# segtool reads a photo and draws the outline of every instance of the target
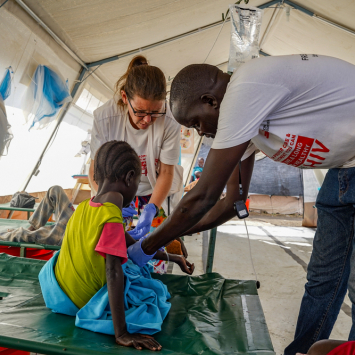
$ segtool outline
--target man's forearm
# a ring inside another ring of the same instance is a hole
[[[193,227],[186,232],[186,234],[192,234],[211,229],[216,227],[226,222],[232,218],[236,216],[236,212],[234,210],[232,201],[228,203],[226,199],[219,200],[211,210]]]
[[[215,205],[196,225],[186,232],[187,235],[214,228],[226,222],[237,215],[234,209],[234,203],[239,200],[247,201],[248,196],[248,192],[254,164],[255,154],[253,154],[243,161],[241,169],[242,173],[242,184],[243,192],[242,196],[240,195],[239,182],[239,164],[234,170],[227,184],[227,194],[225,198],[217,202]]]
[[[232,190],[236,190],[239,194],[238,181],[234,178],[239,175],[237,167],[239,161],[242,157],[249,143],[249,141],[240,145],[225,149],[211,149],[205,167],[204,172],[201,177],[198,184],[187,194],[183,198],[176,207],[171,215],[146,239],[142,243],[142,249],[145,254],[150,255],[162,246],[175,239],[184,235],[196,225],[216,204],[225,186],[231,177],[232,172],[234,176],[233,183],[234,188],[227,187],[227,196]],[[244,185],[245,191],[247,195],[248,188]],[[231,193],[230,196],[236,196],[236,193]],[[247,180],[243,179],[243,171],[242,173],[242,179],[245,183]],[[244,195],[241,199],[245,199]]]
[[[176,238],[186,234],[185,231],[191,228],[199,222],[199,220],[211,209],[217,200],[210,199],[202,199],[203,193],[202,191],[196,194],[198,184],[195,188],[195,194],[190,193],[184,196],[183,200],[180,201],[179,205],[175,208],[174,213],[167,218],[148,238],[143,241],[142,246],[143,250],[148,254],[152,254],[158,249]],[[159,237],[151,238],[154,233],[154,236],[159,235]],[[215,196],[214,198],[216,199],[219,197]]]

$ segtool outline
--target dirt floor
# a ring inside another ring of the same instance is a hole
[[[251,212],[248,221],[252,221],[254,225],[258,222],[266,223],[272,225],[276,226],[297,227],[302,227],[302,221],[303,219],[301,215],[285,215],[275,214],[273,215],[265,213]],[[237,217],[232,220],[241,222],[240,221]],[[243,224],[243,222],[240,223]]]
[[[298,216],[274,216],[256,213],[252,213],[247,222],[250,238],[252,256],[258,279],[261,283],[259,294],[273,344],[277,355],[282,355],[285,347],[292,341],[295,329],[300,304],[304,290],[304,285],[306,281],[306,270],[310,257],[315,229],[301,227],[302,218]],[[246,231],[243,221],[236,219],[228,222],[218,228],[217,239],[213,271],[222,274],[225,278],[240,279],[254,279],[255,275],[252,268]],[[351,303],[347,296],[331,336],[334,339],[347,339],[351,325]],[[186,245],[189,253],[189,260],[194,262],[196,266],[195,275],[203,274],[202,259],[202,233],[185,238]],[[172,273],[181,273],[175,267]]]

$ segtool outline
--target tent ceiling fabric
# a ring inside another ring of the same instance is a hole
[[[333,21],[335,23],[339,24],[355,31],[355,24],[354,20],[355,16],[355,4],[353,0],[311,0],[313,1],[305,0],[296,0],[295,3],[308,9],[320,16]]]
[[[232,1],[228,0],[152,0],[148,1],[136,0],[127,1],[117,0],[64,0],[60,1],[44,0],[23,0],[26,5],[44,21],[83,61],[88,63],[131,51],[219,21]],[[271,55],[306,53],[325,54],[343,59],[355,64],[355,36],[292,8],[289,19],[282,8],[278,13],[263,43],[262,50]],[[152,64],[161,68],[168,79],[174,77],[179,70],[188,64],[203,62],[215,39],[220,27],[216,27],[143,51]],[[341,25],[355,30],[355,2],[351,0],[314,0],[310,2],[306,0],[293,0],[297,4],[321,16]],[[112,88],[115,82],[124,72],[131,57],[126,57],[102,66],[95,72]],[[229,41],[230,23],[227,22],[207,62],[216,65],[227,62],[229,54]],[[266,9],[264,13],[263,25],[261,36],[267,25],[274,9]],[[250,0],[249,5],[258,6],[267,2],[266,0]]]

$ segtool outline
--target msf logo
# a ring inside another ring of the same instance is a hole
[[[267,120],[265,125],[264,123],[262,130],[264,131],[264,135],[267,139],[269,138],[269,134],[270,120]]]

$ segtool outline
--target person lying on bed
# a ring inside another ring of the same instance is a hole
[[[95,156],[94,178],[98,185],[98,192],[96,196],[83,202],[79,205],[67,224],[61,249],[54,268],[55,278],[61,289],[77,308],[79,313],[88,303],[106,284],[116,343],[120,345],[134,347],[138,349],[146,348],[157,351],[162,349],[161,345],[150,336],[141,334],[130,334],[127,330],[126,324],[124,296],[125,288],[125,279],[122,265],[127,262],[127,247],[136,242],[124,229],[122,214],[122,208],[128,205],[135,195],[140,180],[141,170],[141,164],[138,156],[128,143],[121,141],[111,141],[102,145]],[[194,270],[194,264],[190,264],[183,256],[167,254],[158,250],[154,258],[164,260],[169,260],[178,264],[185,273],[192,274]],[[39,277],[43,294],[47,307],[58,313],[56,305],[50,306],[54,301],[47,295],[45,287],[49,285],[43,276],[42,270]],[[161,283],[156,280],[150,280],[154,282]]]

